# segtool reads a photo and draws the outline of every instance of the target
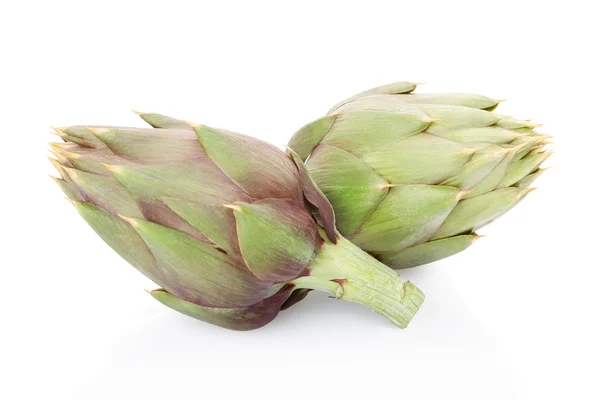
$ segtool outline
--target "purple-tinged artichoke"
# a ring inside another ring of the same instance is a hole
[[[396,326],[405,327],[417,311],[424,298],[419,289],[339,235],[335,230],[331,205],[311,180],[303,164],[293,153],[287,154],[257,139],[201,125],[193,125],[156,114],[140,114],[143,118],[157,129],[74,126],[55,130],[65,143],[52,143],[53,163],[61,176],[56,181],[81,215],[103,240],[127,261],[163,288],[151,292],[153,297],[171,308],[198,319],[230,329],[247,330],[260,327],[271,321],[281,310],[301,300],[312,289],[326,290],[338,298],[362,304],[389,318]],[[318,210],[319,224],[313,218],[313,209]]]

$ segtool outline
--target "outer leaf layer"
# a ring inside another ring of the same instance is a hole
[[[465,249],[480,237],[474,234],[470,234],[451,237],[449,238],[431,241],[403,249],[396,252],[378,254],[377,259],[395,269],[408,268],[430,263],[453,255]]]
[[[320,218],[329,240],[333,243],[337,243],[337,236],[335,230],[335,216],[332,205],[313,179],[305,165],[300,158],[294,151],[290,149],[291,158],[297,166],[305,198],[318,210]]]
[[[328,145],[321,145],[312,155],[307,165],[313,178],[318,186],[329,200],[336,211],[336,215],[338,219],[337,227],[342,235],[348,235],[355,232],[381,202],[389,190],[389,183],[370,167],[355,156],[339,148]],[[330,167],[335,164],[335,168]]]
[[[524,193],[520,189],[527,188],[541,173],[540,165],[550,154],[542,149],[549,137],[535,132],[536,123],[491,113],[500,101],[484,96],[455,93],[431,94],[413,94],[414,84],[397,83],[368,90],[346,99],[332,108],[327,116],[305,126],[289,145],[299,148],[315,181],[329,199],[336,213],[336,226],[343,235],[347,235],[356,243],[396,267],[423,263],[453,254],[471,243],[471,235],[463,235],[495,219],[516,204]],[[397,203],[393,200],[398,187],[420,185],[457,188],[461,201],[439,208],[427,205],[431,198],[410,195]],[[333,124],[323,129],[324,122],[333,120]]]
[[[401,185],[390,189],[389,193],[378,207],[356,233],[349,236],[351,240],[365,250],[373,252],[388,252],[397,250],[427,241],[433,236],[456,205],[462,194],[457,188],[442,186],[416,185]]]
[[[194,128],[200,142],[209,156],[225,174],[248,194],[256,199],[267,198],[280,198],[301,199],[302,195],[297,170],[293,163],[283,152],[271,145],[253,138],[197,124]]]
[[[297,131],[290,140],[289,146],[293,149],[304,162],[313,150],[325,136],[332,126],[335,120],[336,116],[326,116],[316,120]]]
[[[90,203],[78,201],[74,201],[73,203],[80,214],[84,219],[104,241],[124,259],[153,281],[160,285],[166,284],[165,277],[156,262],[154,257],[146,244],[133,228],[126,222],[120,218],[101,209]]]
[[[176,230],[165,227],[145,220],[130,218],[129,222],[147,244],[168,281],[168,291],[178,297],[199,305],[222,307],[238,307],[252,305],[262,300],[268,292],[270,285],[260,281],[249,272],[235,265],[229,257],[204,243]]]
[[[155,128],[168,128],[183,129],[193,131],[192,127],[184,121],[180,120],[160,114],[156,113],[148,113],[136,112],[142,119],[150,125]]]
[[[284,282],[292,280],[300,275],[308,265],[317,244],[317,228],[315,222],[305,209],[298,203],[290,200],[266,199],[249,204],[239,202],[232,206],[236,218],[239,243],[242,254],[247,266],[259,279],[269,282]]]
[[[284,287],[277,293],[251,306],[238,308],[222,308],[204,307],[181,299],[162,289],[152,291],[151,295],[157,300],[169,307],[184,314],[209,323],[229,329],[243,331],[260,328],[273,320],[277,315],[282,305],[289,296],[294,287],[289,285]]]

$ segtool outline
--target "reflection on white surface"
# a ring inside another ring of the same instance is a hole
[[[417,396],[421,398],[441,398],[446,393],[461,393],[464,399],[511,399],[515,390],[512,374],[502,351],[493,335],[474,317],[453,288],[447,273],[440,268],[432,267],[402,272],[411,279],[415,280],[428,295],[421,312],[407,330],[398,330],[378,315],[360,306],[329,299],[324,294],[314,293],[301,303],[281,313],[273,323],[259,330],[248,332],[232,332],[194,320],[157,305],[154,314],[135,323],[106,349],[111,358],[76,388],[74,399],[111,399],[118,392],[119,398],[163,399],[167,396],[182,395],[193,398],[200,397],[208,388],[219,391],[223,396],[246,395],[250,392],[273,398],[322,398],[329,396],[352,398],[363,396]]]

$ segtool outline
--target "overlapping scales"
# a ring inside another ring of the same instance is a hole
[[[254,329],[271,321],[293,292],[293,285],[284,284],[303,274],[320,240],[316,224],[304,205],[303,188],[306,184],[293,161],[284,153],[270,145],[249,137],[200,125],[195,126],[157,114],[142,114],[156,129],[78,126],[54,129],[65,142],[51,144],[52,161],[61,176],[55,180],[83,217],[102,239],[127,261],[163,288],[151,293],[156,299],[174,309],[211,323],[233,329]],[[331,206],[314,187],[308,196],[325,208]],[[334,235],[333,220],[327,230]],[[258,228],[266,230],[263,235],[255,234]]]
[[[330,201],[336,213],[336,225],[341,234],[395,268],[411,267],[446,257],[464,249],[478,237],[472,232],[508,211],[530,191],[528,187],[544,171],[539,167],[551,153],[543,149],[549,136],[536,133],[534,123],[492,113],[500,101],[483,96],[466,94],[411,94],[417,85],[407,82],[400,82],[366,91],[338,104],[327,115],[300,129],[290,141],[290,147],[299,153],[317,184]]]

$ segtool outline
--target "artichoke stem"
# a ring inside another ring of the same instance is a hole
[[[338,243],[334,244],[326,240],[317,252],[311,263],[309,275],[298,278],[291,282],[299,288],[317,289],[328,292],[340,299],[360,304],[370,308],[377,313],[387,318],[398,327],[405,328],[418,310],[424,299],[423,293],[415,286],[396,272],[378,261],[343,237],[339,237]]]

